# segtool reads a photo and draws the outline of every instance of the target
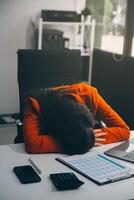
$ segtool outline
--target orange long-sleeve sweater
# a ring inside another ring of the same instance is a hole
[[[107,132],[106,137],[105,135],[106,141],[102,143],[105,144],[122,141],[128,139],[130,135],[130,131],[128,126],[126,124],[121,118],[105,101],[99,94],[97,91],[97,89],[85,83],[79,83],[77,84],[69,85],[53,88],[56,90],[63,88],[68,93],[72,95],[76,98],[79,103],[84,104],[89,108],[94,118],[101,120],[105,123],[107,127],[102,129]],[[26,150],[29,153],[42,153],[55,152],[59,152],[61,151],[60,147],[57,142],[49,133],[45,133],[45,135],[41,134],[40,122],[38,113],[40,112],[40,108],[37,100],[31,97],[29,97],[25,103],[24,110],[24,138]],[[33,109],[33,105],[34,107],[38,112],[34,112]]]

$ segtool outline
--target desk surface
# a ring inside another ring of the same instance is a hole
[[[91,181],[79,174],[75,172],[78,177],[86,183],[77,190],[59,192],[55,188],[48,177],[50,173],[63,172],[73,171],[64,165],[56,161],[55,157],[59,156],[59,154],[42,154],[30,155],[25,152],[24,148],[24,144],[12,144],[8,145],[0,145],[0,155],[1,159],[0,168],[0,200],[59,200],[69,200],[67,199],[74,200],[101,200],[99,199],[108,200],[126,200],[134,198],[134,178],[124,180],[101,186],[96,185],[95,183]],[[15,175],[12,170],[14,166],[21,165],[30,164],[28,160],[30,156],[31,157],[36,160],[43,173],[41,175],[42,181],[38,183],[30,184],[25,185],[21,184]],[[111,144],[109,145],[105,145],[101,147],[97,147],[97,151],[102,152],[109,148],[117,144]],[[134,167],[134,164],[127,164]],[[134,134],[133,131],[132,135]]]

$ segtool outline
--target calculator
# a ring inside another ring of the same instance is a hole
[[[76,175],[72,172],[68,172],[64,173],[56,173],[48,175],[50,176],[50,178],[55,186],[58,190],[65,190],[76,189],[80,187],[80,186],[84,184],[84,182],[78,179]]]

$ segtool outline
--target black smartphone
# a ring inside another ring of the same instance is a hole
[[[23,166],[17,166],[13,168],[13,172],[14,171],[16,175],[19,179],[21,182],[21,183],[25,184],[30,183],[40,182],[41,180],[40,176],[39,176],[33,168],[29,165],[25,165]]]

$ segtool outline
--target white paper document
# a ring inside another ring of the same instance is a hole
[[[134,169],[131,168],[119,161],[115,161],[114,159],[110,158],[102,153],[94,152],[89,152],[87,153],[82,155],[64,156],[56,158],[56,160],[57,160],[70,167],[76,171],[80,173],[90,179],[96,183],[100,185],[117,181],[124,179],[129,178],[134,176]]]

